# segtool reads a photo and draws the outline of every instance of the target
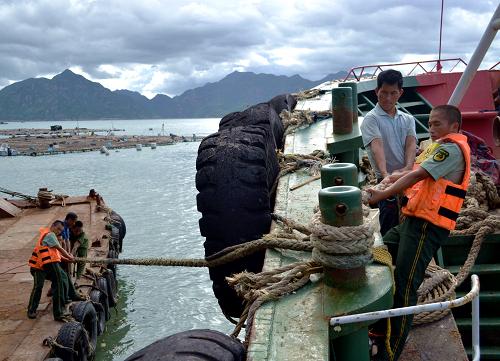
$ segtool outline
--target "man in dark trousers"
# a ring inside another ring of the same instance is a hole
[[[77,220],[71,230],[71,240],[72,254],[77,257],[86,258],[88,253],[89,241],[83,229],[83,222]],[[78,262],[77,265],[76,277],[77,279],[81,277],[85,270],[85,262]]]
[[[371,165],[375,172],[378,182],[394,172],[399,172],[411,170],[415,159],[416,151],[416,140],[415,121],[414,117],[397,109],[396,105],[403,92],[402,86],[403,82],[402,74],[398,71],[391,69],[382,72],[378,75],[376,92],[378,103],[364,118],[361,128],[363,142]],[[399,223],[399,212],[398,195],[394,194],[386,199],[382,199],[377,203],[380,211],[379,218],[380,228],[382,236]]]
[[[65,250],[60,244],[57,237],[64,230],[64,223],[58,220],[53,223],[50,228],[40,228],[40,236],[36,244],[28,263],[30,267],[30,271],[34,279],[34,285],[30,297],[28,308],[28,318],[36,318],[36,311],[38,307],[45,279],[50,279],[52,283],[52,292],[53,314],[55,320],[65,321],[66,314],[64,313],[65,307],[65,295],[63,276],[64,272],[59,265],[61,261],[71,262],[74,257]],[[77,294],[71,294],[76,298]]]
[[[461,114],[457,107],[442,104],[431,111],[429,122],[429,132],[434,143],[430,145],[434,150],[425,152],[425,156],[418,158],[412,170],[403,172],[387,177],[384,181],[391,185],[384,190],[368,189],[371,194],[370,203],[375,204],[381,200],[405,191],[405,198],[402,209],[405,218],[403,222],[390,230],[383,238],[393,258],[395,265],[395,283],[394,308],[412,306],[417,304],[417,290],[423,280],[426,269],[433,256],[454,227],[464,199],[470,178],[470,150],[466,136],[458,133],[461,125]],[[391,318],[391,328],[390,349],[383,350],[375,359],[393,361],[398,359],[402,351],[413,320],[413,315]]]

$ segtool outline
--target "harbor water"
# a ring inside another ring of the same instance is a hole
[[[174,145],[158,147],[155,151],[145,146],[141,153],[133,149],[110,151],[110,157],[96,152],[67,154],[39,157],[0,157],[1,186],[23,193],[35,195],[39,187],[45,186],[57,193],[83,196],[93,187],[103,196],[106,202],[124,218],[127,226],[127,233],[124,244],[123,258],[150,257],[203,257],[203,237],[199,235],[198,222],[200,215],[196,210],[195,165],[199,143],[179,143]],[[208,328],[227,333],[232,330],[232,326],[223,316],[213,295],[207,269],[200,269],[129,266],[118,266],[120,300],[107,325],[106,333],[98,339],[97,361],[124,360],[127,356],[158,339],[175,333],[195,328]],[[127,129],[128,134],[140,134],[165,122],[165,131],[185,135],[196,133],[210,133],[216,131],[219,119],[182,119],[175,122],[176,131],[167,128],[167,120],[114,121],[114,127]],[[96,121],[79,127],[109,128],[109,121]],[[46,124],[36,123],[32,127],[46,127]]]

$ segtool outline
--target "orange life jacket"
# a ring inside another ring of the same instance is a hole
[[[460,148],[463,154],[465,162],[464,175],[461,184],[456,184],[440,177],[436,182],[431,176],[417,183],[405,191],[408,202],[402,207],[402,213],[408,216],[412,216],[426,220],[435,225],[449,230],[453,230],[465,197],[470,177],[470,150],[466,136],[457,133],[453,133],[445,136],[440,139],[441,143],[449,141],[456,143]]]
[[[43,270],[43,266],[48,263],[61,262],[61,255],[57,249],[42,245],[42,241],[47,234],[50,233],[50,229],[46,227],[42,227],[39,231],[40,231],[40,236],[29,260],[28,263],[29,266],[36,269]]]

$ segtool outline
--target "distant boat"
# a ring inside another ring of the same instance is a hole
[[[152,149],[156,149],[157,145],[157,143],[155,142],[154,142],[150,143],[151,150]]]
[[[136,149],[137,151],[141,151],[142,149],[142,144],[136,144]]]
[[[105,147],[107,146],[102,146],[100,149],[100,153],[103,154],[109,155],[109,152],[107,148]]]

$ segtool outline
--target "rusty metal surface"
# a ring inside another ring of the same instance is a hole
[[[458,330],[452,315],[451,314],[439,321],[412,328],[399,361],[425,361],[446,360],[467,361],[468,359]]]

